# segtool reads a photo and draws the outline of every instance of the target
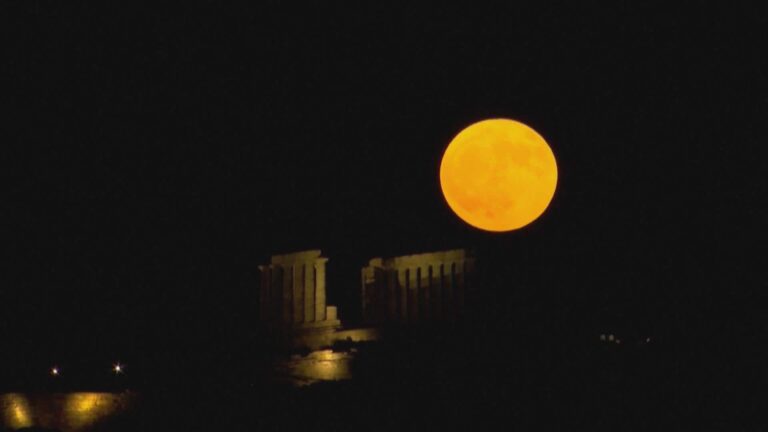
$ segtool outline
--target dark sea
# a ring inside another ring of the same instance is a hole
[[[361,431],[432,430],[439,428],[474,430],[496,430],[500,426],[514,430],[663,430],[757,430],[760,406],[748,390],[757,386],[746,370],[725,370],[723,362],[709,360],[701,353],[663,343],[646,343],[642,340],[623,340],[620,345],[597,339],[567,343],[545,340],[529,341],[511,336],[503,340],[473,339],[466,335],[456,340],[404,338],[398,341],[367,343],[341,349],[328,349],[283,355],[268,365],[254,364],[254,370],[199,369],[198,376],[167,384],[115,391],[28,392],[20,391],[0,394],[1,430],[100,431],[185,431],[266,430]]]

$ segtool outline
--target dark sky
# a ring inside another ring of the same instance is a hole
[[[750,10],[672,10],[643,7],[534,6],[509,2],[503,6],[391,6],[384,2],[312,6],[272,1],[241,5],[207,2],[171,9],[29,1],[0,7],[3,52],[0,68],[3,94],[2,159],[7,166],[2,220],[6,270],[0,285],[0,335],[27,350],[57,350],[75,343],[140,354],[155,344],[185,343],[248,329],[258,266],[274,253],[321,247],[329,258],[330,296],[351,313],[361,265],[370,257],[469,246],[490,263],[503,263],[505,298],[521,309],[551,304],[572,313],[559,324],[602,313],[647,322],[665,319],[687,332],[757,332],[761,325],[744,312],[765,297],[764,256],[765,142],[765,16]],[[511,117],[531,125],[549,141],[559,162],[559,187],[547,213],[531,227],[508,234],[485,234],[458,221],[441,198],[437,175],[442,149],[463,126],[487,117]]]

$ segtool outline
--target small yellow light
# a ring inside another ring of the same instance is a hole
[[[50,372],[52,376],[59,376],[60,372],[59,368],[56,366],[55,366],[51,368]]]
[[[115,374],[119,374],[123,373],[123,371],[124,367],[119,363],[117,363],[113,365],[113,370]]]

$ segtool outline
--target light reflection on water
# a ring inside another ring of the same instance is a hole
[[[301,386],[310,384],[321,381],[329,381],[344,380],[352,378],[351,368],[352,354],[345,352],[335,352],[328,349],[313,352],[306,356],[294,355],[287,359],[283,360],[276,365],[276,370],[277,374],[282,380],[286,380],[296,386]]]
[[[30,394],[14,393],[0,394],[0,411],[4,427],[15,429],[34,426],[57,429],[63,432],[72,431],[84,431],[100,422],[129,409],[135,400],[136,395],[130,392],[118,393],[106,393],[78,392],[80,393]]]
[[[117,415],[131,411],[136,405],[138,395],[132,392],[114,393],[88,392],[75,392],[71,393],[10,393],[0,394],[0,429],[6,428],[15,429],[34,427],[55,429],[64,432],[77,432],[86,431]],[[280,381],[287,382],[295,386],[302,386],[323,381],[347,380],[352,378],[351,366],[355,352],[337,352],[327,349],[312,352],[306,356],[296,355],[283,359],[274,365],[275,377]]]
[[[30,415],[30,411],[27,399],[22,395],[13,393],[0,395],[0,409],[2,410],[3,418],[3,424],[8,427],[15,429],[32,426]]]

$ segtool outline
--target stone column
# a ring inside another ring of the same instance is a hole
[[[386,283],[388,310],[387,321],[394,322],[399,321],[399,313],[397,289],[397,283],[399,279],[398,269],[391,269],[386,272]]]
[[[400,322],[407,322],[408,315],[408,285],[409,273],[408,269],[398,269],[398,284],[397,288],[399,296],[399,315],[398,317]]]
[[[420,272],[418,267],[410,269],[409,273],[408,290],[408,310],[409,314],[408,318],[409,322],[419,322],[419,276]]]
[[[259,272],[259,282],[258,305],[259,321],[264,322],[268,320],[267,313],[268,309],[267,305],[269,300],[268,294],[269,286],[269,278],[268,267],[261,265],[258,266]]]
[[[456,283],[455,295],[456,297],[455,302],[456,316],[463,316],[465,304],[464,306],[466,284],[465,262],[463,260],[453,265],[455,266],[455,277]]]
[[[432,310],[433,318],[437,321],[442,320],[442,266],[430,266],[430,286],[432,301]]]
[[[293,266],[280,266],[283,278],[281,282],[282,304],[283,309],[282,316],[282,323],[289,325],[293,323],[293,290],[292,286],[293,272]]]
[[[316,311],[315,304],[315,295],[314,272],[314,264],[305,264],[304,267],[303,289],[304,293],[304,322],[310,323],[315,321],[315,315]]]
[[[432,279],[432,265],[428,265],[423,268],[421,278],[422,276],[422,285],[424,289],[424,317],[429,321],[433,320],[435,313],[435,309],[432,303],[432,299],[435,295]]]
[[[475,285],[476,281],[475,274],[475,263],[473,258],[467,258],[465,261],[465,276],[464,280],[465,288],[465,307],[473,310],[476,306],[475,301]]]
[[[304,321],[304,264],[295,264],[292,268],[292,280],[293,312],[293,323],[298,324],[305,322]]]
[[[388,320],[389,312],[388,282],[387,281],[389,276],[388,271],[382,268],[376,268],[374,271],[374,282],[368,288],[371,292],[367,292],[368,306],[371,311],[371,315],[376,323],[386,322]]]
[[[429,266],[419,266],[419,272],[417,277],[418,281],[417,287],[419,291],[418,301],[419,305],[419,318],[423,321],[428,322],[430,317],[429,310]]]
[[[369,292],[367,288],[366,268],[361,269],[361,295],[360,302],[362,322],[366,322],[370,319],[368,315],[371,312],[367,310],[367,295]]]
[[[271,318],[271,323],[276,324],[282,321],[282,317],[283,307],[282,303],[283,299],[282,289],[282,270],[279,266],[269,265],[269,276],[270,280],[269,285],[269,291],[270,303],[268,307],[270,308],[269,314]]]
[[[446,321],[452,321],[454,317],[455,293],[455,266],[451,263],[442,266],[443,270],[443,315]]]
[[[318,321],[326,321],[326,298],[325,275],[325,269],[328,258],[320,258],[316,260],[314,265],[315,269],[315,320]]]

